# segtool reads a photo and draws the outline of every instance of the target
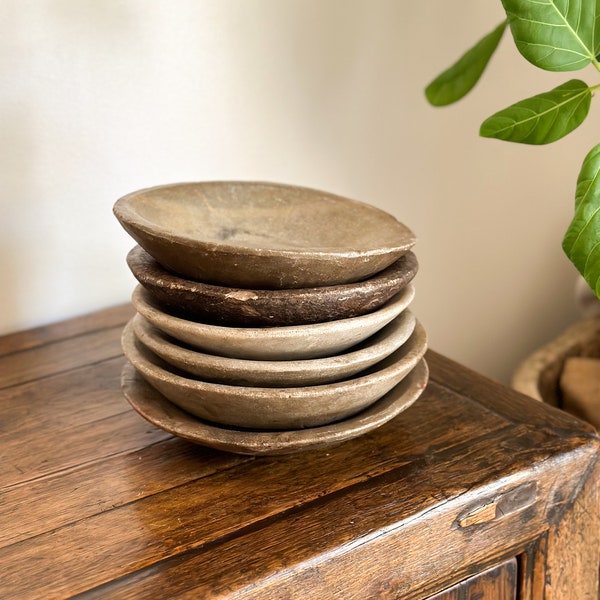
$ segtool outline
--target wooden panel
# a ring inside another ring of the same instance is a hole
[[[519,556],[519,600],[544,600],[544,590],[546,586],[547,548],[547,530],[541,536],[525,547],[524,551]],[[572,545],[569,544],[571,551],[577,552]]]
[[[107,582],[107,577],[120,577],[154,562],[208,544],[252,525],[357,484],[362,481],[373,479],[426,455],[433,461],[449,452],[461,456],[462,447],[455,448],[458,437],[470,439],[480,437],[480,427],[485,426],[487,430],[502,429],[505,422],[492,414],[483,414],[476,424],[462,419],[461,406],[452,393],[442,390],[435,394],[433,385],[423,400],[430,404],[430,412],[407,411],[402,419],[397,419],[377,435],[371,435],[333,448],[328,452],[319,451],[289,456],[253,460],[194,481],[85,518],[78,519],[78,504],[71,499],[64,503],[57,497],[53,504],[41,501],[22,507],[43,522],[45,514],[65,510],[65,504],[70,504],[72,524],[0,549],[0,562],[3,566],[3,584],[7,593],[22,597],[61,594],[64,578],[71,582],[70,594]],[[136,478],[152,480],[156,477],[149,468]],[[106,463],[105,479],[110,483],[113,463]],[[420,435],[425,425],[436,442],[431,448],[432,438]],[[55,557],[56,571],[46,558],[50,556]],[[82,496],[82,502],[88,502],[88,492]],[[15,526],[19,523],[18,515],[13,514]],[[104,481],[97,481],[92,487],[102,486]],[[41,489],[40,500],[47,496]],[[198,459],[204,450],[198,449]]]
[[[517,600],[517,560],[513,558],[504,563],[487,570],[460,583],[445,591],[428,598],[428,600]]]
[[[23,331],[0,336],[0,356],[44,345],[53,342],[82,335],[94,331],[121,326],[125,324],[127,320],[133,316],[134,311],[130,303],[101,310],[93,313],[35,328]]]
[[[58,436],[62,430],[85,424],[130,410],[129,405],[122,396],[120,385],[120,374],[125,360],[121,357],[44,378],[43,384],[35,381],[0,390],[0,442],[7,440],[14,436],[34,440],[39,437],[45,438],[47,443]]]
[[[178,439],[172,438],[128,452],[121,452],[93,462],[83,467],[63,470],[51,476],[36,478],[21,484],[4,488],[0,494],[0,547],[15,543],[142,499],[157,493],[212,474],[253,458],[226,454],[201,448]],[[140,427],[141,421],[137,419],[135,424]]]
[[[477,404],[479,408],[484,407],[497,413],[515,423],[525,423],[531,426],[553,427],[557,430],[588,432],[591,436],[595,435],[595,428],[589,424],[565,412],[538,401],[534,401],[529,397],[519,393],[490,379],[477,374],[473,371],[464,366],[451,361],[434,351],[428,350],[426,357],[432,373],[432,377],[438,384],[465,396],[466,399]]]
[[[73,344],[71,340],[60,340],[43,346],[11,353],[0,357],[0,389],[54,375],[96,362],[121,356],[120,341],[122,326],[90,333],[81,339],[81,344]]]
[[[599,570],[600,564],[600,535],[598,529],[598,523],[600,504],[600,459],[592,462],[586,477],[581,479],[582,486],[577,495],[562,500],[569,503],[569,510],[563,518],[553,523],[549,531],[545,557],[547,564],[545,574],[545,593],[538,600],[561,600],[572,598],[575,589],[577,600],[600,600]],[[580,551],[573,551],[576,546]]]
[[[54,447],[50,453],[48,449],[48,441],[42,437],[31,440],[14,438],[8,441],[2,439],[2,459],[0,463],[0,492],[4,494],[3,488],[19,484],[24,484],[37,478],[84,466],[98,460],[99,456],[114,456],[139,449],[172,437],[165,432],[141,423],[138,416],[131,412],[125,412],[76,428],[59,431],[63,436],[52,439]],[[87,480],[86,485],[94,487],[103,485],[101,479],[97,481]],[[14,462],[12,457],[18,457]]]
[[[167,433],[150,426],[131,410],[121,394],[119,380],[123,362],[122,357],[45,379],[43,386],[34,382],[0,391],[0,489],[128,450],[134,450],[170,437]]]

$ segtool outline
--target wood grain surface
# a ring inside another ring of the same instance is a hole
[[[430,351],[431,381],[415,405],[375,432],[327,449],[286,456],[256,458],[215,451],[175,438],[142,420],[122,398],[119,375],[124,362],[119,343],[121,330],[134,311],[127,305],[0,339],[0,599],[69,598],[325,598],[475,599],[508,600],[513,589],[525,600],[597,600],[599,552],[599,440],[593,428],[567,414],[522,396]]]
[[[503,600],[517,600],[517,561],[513,557],[502,564],[487,570],[460,583],[447,590],[433,596],[428,600],[482,600],[486,599]]]

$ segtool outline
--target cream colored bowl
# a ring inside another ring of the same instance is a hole
[[[378,401],[349,419],[318,427],[285,431],[258,431],[220,426],[197,418],[180,409],[149,385],[129,362],[124,365],[122,375],[122,387],[125,397],[135,411],[150,423],[168,432],[194,443],[224,451],[247,455],[278,455],[325,448],[356,438],[377,429],[407,409],[421,396],[428,382],[428,369],[425,359],[421,359],[414,369],[397,385]]]
[[[134,317],[131,322],[136,337],[147,347],[171,365],[191,375],[207,381],[237,385],[266,386],[270,387],[315,385],[336,381],[353,376],[377,363],[399,348],[408,339],[415,327],[415,318],[411,312],[407,310],[374,335],[358,346],[351,348],[349,352],[329,357],[314,359],[286,361],[269,361],[237,359],[203,353],[180,345],[147,321],[139,314]]]
[[[169,369],[167,364],[137,340],[130,323],[125,327],[122,338],[123,351],[130,362],[146,381],[173,403],[189,413],[212,422],[230,426],[264,430],[302,429],[335,422],[355,414],[375,402],[401,381],[418,363],[426,351],[427,342],[424,328],[418,323],[408,341],[399,349],[374,367],[356,377],[335,383],[314,386],[279,388],[247,387],[211,383],[183,376]]]
[[[389,214],[373,206],[309,188],[262,182],[224,181],[174,184],[139,190],[121,198],[114,205],[114,214],[129,234],[163,266],[190,279],[243,288],[292,288],[342,284],[366,278],[390,265],[413,246],[416,240],[412,231]]]
[[[167,314],[155,304],[146,290],[139,284],[135,289],[132,296],[132,302],[136,310],[159,329],[180,341],[209,353],[229,357],[259,360],[291,360],[317,358],[340,353],[365,340],[390,322],[406,309],[414,297],[415,289],[411,283],[378,310],[361,316],[321,323],[293,326],[246,328],[248,327],[228,327],[191,321]]]

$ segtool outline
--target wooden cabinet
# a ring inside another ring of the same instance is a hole
[[[410,409],[372,433],[327,449],[286,456],[258,458],[229,454],[190,444],[148,424],[129,407],[120,391],[120,374],[124,361],[119,344],[120,332],[133,310],[120,307],[62,323],[0,338],[0,597],[4,600],[50,598],[182,598],[331,599],[476,600],[598,600],[600,444],[593,428],[569,415],[528,398],[480,376],[432,351],[427,355],[432,377],[424,394]]]

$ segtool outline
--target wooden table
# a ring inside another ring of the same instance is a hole
[[[430,351],[431,381],[417,404],[375,432],[328,449],[285,456],[253,458],[204,448],[173,437],[147,423],[128,406],[120,391],[120,373],[124,362],[119,343],[121,329],[133,310],[127,305],[46,327],[0,338],[0,599],[63,598],[80,594],[84,598],[238,598],[283,599],[457,598],[574,600],[597,599],[599,552],[599,440],[591,427],[562,412],[526,398]]]

